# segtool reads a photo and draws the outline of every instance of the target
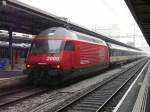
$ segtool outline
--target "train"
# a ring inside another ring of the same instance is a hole
[[[14,44],[14,42],[12,46],[13,52],[12,57],[12,61],[14,65],[16,64],[17,66],[17,63],[20,67],[20,65],[24,65],[24,62],[27,55],[29,49],[29,45],[27,46],[23,44]],[[8,50],[9,52],[9,47],[8,42],[2,41],[0,41],[0,70],[3,69],[1,70],[7,69],[7,66],[8,68],[10,62],[9,61],[9,54]]]
[[[21,70],[24,68],[24,62],[27,55],[28,51],[30,45],[31,35],[24,34],[20,33],[17,33],[13,32],[12,35],[12,52],[13,50],[12,55],[12,61],[14,69]],[[8,43],[9,38],[9,34],[8,31],[4,30],[0,30],[0,71],[1,69],[4,70],[8,70],[12,69],[10,67],[10,61],[9,56],[10,58],[9,50],[10,52],[9,46],[9,41]]]
[[[65,81],[71,79],[96,72],[100,71],[107,68],[111,65],[115,64],[122,63],[140,58],[143,56],[143,53],[139,50],[114,44],[115,43],[106,42],[103,40],[99,38],[89,35],[85,34],[62,27],[54,27],[45,30],[41,32],[36,36],[34,37],[30,48],[25,61],[26,67],[24,71],[24,73],[28,75],[28,78],[30,82],[42,83],[51,84],[57,84]]]

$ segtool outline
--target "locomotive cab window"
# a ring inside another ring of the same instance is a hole
[[[58,52],[57,53],[61,51],[62,46],[63,42],[63,40],[37,40],[33,41],[33,42],[31,46],[31,50],[30,48],[31,53],[47,53],[56,52],[54,53]]]
[[[69,41],[68,40],[65,44],[65,46],[64,50],[70,51],[74,51],[75,50],[75,46],[73,42]]]

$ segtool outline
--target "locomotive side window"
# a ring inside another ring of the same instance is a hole
[[[67,41],[65,45],[64,51],[65,50],[70,51],[74,51],[75,50],[75,46],[73,42],[69,41]]]
[[[93,38],[92,38],[88,36],[77,34],[76,34],[79,39],[91,42],[97,43],[100,44],[98,43],[103,44],[104,43],[101,39]]]

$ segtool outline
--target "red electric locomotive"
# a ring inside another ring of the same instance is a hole
[[[32,79],[32,81],[50,83],[54,84],[64,80],[79,76],[88,74],[94,72],[95,72],[108,67],[109,65],[109,53],[108,48],[106,44],[103,40],[87,35],[77,32],[60,27],[54,27],[41,32],[41,33],[34,38],[26,60],[26,70],[28,74],[29,79]]]

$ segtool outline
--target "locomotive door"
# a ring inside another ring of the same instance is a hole
[[[105,48],[101,46],[100,49],[99,55],[101,63],[103,63],[107,60],[105,59],[106,57],[105,52]]]
[[[65,58],[67,58],[67,62],[65,64],[67,68],[74,68],[75,60],[75,43],[72,41],[66,41],[64,51],[65,49],[66,54]]]

